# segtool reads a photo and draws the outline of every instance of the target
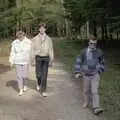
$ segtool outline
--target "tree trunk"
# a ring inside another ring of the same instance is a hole
[[[18,31],[19,30],[21,25],[19,24],[21,23],[20,19],[20,15],[18,13],[17,18],[18,18],[16,22],[17,22],[16,25],[16,31]],[[16,0],[16,9],[17,7],[20,11],[21,5],[21,0]]]
[[[89,22],[87,20],[86,24],[87,28],[87,38],[88,40],[90,36],[89,33],[90,33],[89,28]]]
[[[65,23],[66,33],[67,38],[69,35],[69,24],[67,19],[65,19]]]
[[[117,31],[117,41],[119,38],[119,33]]]
[[[93,33],[95,37],[97,37],[97,33],[96,22],[94,20],[93,25]]]
[[[105,32],[104,30],[105,36],[106,41],[108,38],[107,27],[107,26],[106,24],[104,28]]]
[[[102,33],[101,31],[102,35],[100,36],[102,36],[102,40],[104,40],[104,25],[101,25],[101,29]]]

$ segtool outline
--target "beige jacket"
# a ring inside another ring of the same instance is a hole
[[[35,58],[36,55],[43,56],[49,56],[50,58],[50,62],[52,62],[54,58],[53,45],[51,38],[47,35],[46,34],[42,35],[39,34],[33,38],[32,41],[31,54],[32,58],[32,62],[34,62]]]

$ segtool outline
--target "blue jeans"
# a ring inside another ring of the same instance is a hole
[[[36,65],[36,73],[37,83],[40,87],[41,85],[41,92],[45,92],[47,87],[47,79],[48,71],[49,61],[49,57],[47,56],[40,56],[36,55],[35,59]]]

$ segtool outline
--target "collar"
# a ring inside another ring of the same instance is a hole
[[[43,35],[39,33],[39,36],[43,42],[46,38],[46,34],[44,33]]]
[[[89,51],[93,51],[97,49],[96,48],[92,49],[88,47],[87,51],[88,49],[88,53]]]
[[[42,34],[39,33],[39,36],[42,37],[46,36],[46,33]]]
[[[24,42],[22,41],[26,40],[26,38],[25,36],[22,40],[18,39],[19,42]]]

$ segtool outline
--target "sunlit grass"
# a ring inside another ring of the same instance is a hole
[[[11,41],[7,40],[3,40],[1,41],[0,42],[0,57],[9,56],[10,53]]]

